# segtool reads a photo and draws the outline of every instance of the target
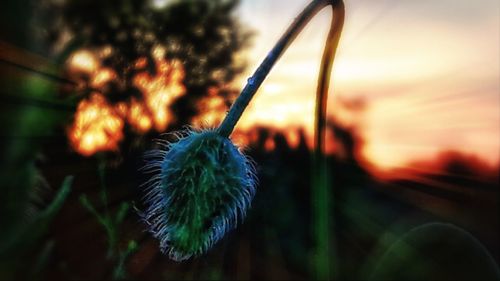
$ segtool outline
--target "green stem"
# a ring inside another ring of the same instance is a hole
[[[334,213],[331,186],[328,181],[327,160],[325,154],[325,142],[326,120],[328,91],[330,83],[330,78],[335,55],[343,26],[345,13],[343,3],[340,3],[333,11],[331,26],[325,46],[320,68],[316,97],[315,120],[315,145],[313,165],[313,177],[312,200],[314,224],[314,236],[316,243],[312,260],[314,264],[314,271],[316,280],[326,280],[338,277],[338,261],[336,253],[336,242],[334,233],[330,234],[331,230],[334,229],[334,220],[330,219]]]
[[[343,25],[345,12],[343,0],[313,0],[295,20],[250,78],[241,93],[232,106],[228,114],[218,128],[218,132],[221,136],[229,137],[248,104],[278,59],[309,21],[323,8],[330,5],[333,11],[330,29],[323,53],[318,80],[315,113],[315,144],[313,164],[313,178],[312,199],[314,224],[313,233],[315,244],[311,258],[313,274],[316,279],[328,279],[335,277],[338,273],[335,267],[337,260],[335,252],[336,241],[330,232],[333,227],[333,221],[329,219],[333,215],[332,196],[328,181],[327,165],[325,154],[325,133],[327,101],[331,72]]]
[[[329,75],[333,62],[333,58],[343,24],[344,12],[343,0],[313,0],[301,13],[282,36],[267,56],[254,73],[252,77],[248,78],[247,83],[238,97],[231,107],[228,113],[217,130],[221,136],[228,137],[232,132],[239,119],[260,86],[274,65],[288,47],[298,35],[309,21],[321,10],[329,4],[333,10],[333,16],[328,39],[324,51],[323,60],[320,72]],[[317,111],[320,103],[319,109],[326,110],[326,100],[328,88],[328,81],[319,85],[317,96],[316,106]],[[323,117],[326,115],[320,112],[320,116],[316,111],[316,117]],[[323,121],[319,121],[320,125],[325,123],[324,119]],[[327,58],[330,58],[328,62],[323,61]],[[320,145],[321,141],[315,143]],[[319,118],[316,119],[316,126]],[[324,145],[319,146],[321,149]]]

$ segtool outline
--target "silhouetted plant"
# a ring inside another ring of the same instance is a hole
[[[58,192],[50,204],[42,210],[33,213],[28,217],[23,219],[20,226],[12,227],[2,232],[0,242],[0,278],[7,279],[21,276],[26,277],[34,276],[42,270],[47,259],[50,254],[53,247],[53,243],[49,241],[40,251],[38,257],[36,258],[34,267],[27,270],[25,269],[20,272],[19,264],[16,263],[18,258],[24,258],[24,255],[35,247],[40,242],[40,238],[48,232],[49,224],[62,206],[70,192],[73,179],[73,176],[67,176],[64,180]]]
[[[316,247],[313,257],[314,272],[317,278],[330,278],[330,270],[329,197],[326,175],[326,164],[324,154],[324,144],[326,117],[326,103],[333,60],[343,26],[344,8],[342,1],[315,0],[311,2],[295,20],[255,72],[236,100],[225,118],[217,129],[204,131],[200,133],[188,132],[186,137],[174,143],[166,145],[165,150],[153,151],[150,155],[157,158],[145,166],[152,169],[157,173],[149,180],[154,183],[146,201],[149,206],[144,217],[150,225],[150,231],[160,240],[161,248],[176,260],[182,260],[204,252],[223,236],[225,232],[234,226],[235,218],[242,217],[250,203],[254,189],[248,160],[239,154],[229,137],[246,107],[278,59],[302,29],[316,13],[327,5],[331,5],[333,10],[333,18],[321,65],[317,91],[315,132],[314,179],[313,188],[315,203],[314,216],[318,218],[315,228]]]
[[[126,277],[127,273],[125,267],[125,262],[129,255],[138,249],[137,243],[133,240],[129,241],[125,249],[121,249],[118,244],[119,234],[119,228],[126,216],[128,211],[130,210],[130,205],[126,202],[122,202],[119,207],[117,212],[115,214],[111,214],[108,209],[108,198],[105,181],[105,162],[102,160],[98,168],[101,190],[100,194],[101,204],[103,204],[105,208],[104,213],[99,213],[86,195],[80,195],[80,203],[94,216],[106,232],[108,245],[107,258],[115,262],[115,267],[112,274],[113,279],[122,279]]]

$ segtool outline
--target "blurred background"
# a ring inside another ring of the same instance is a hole
[[[144,209],[142,184],[149,178],[139,170],[144,164],[143,153],[156,146],[155,138],[174,140],[167,133],[187,127],[210,128],[217,126],[251,74],[299,12],[309,3],[305,0],[206,0],[111,0],[19,0],[0,3],[0,188],[0,278],[63,279],[303,279],[314,277],[315,221],[315,202],[312,194],[311,160],[316,82],[331,11],[326,8],[311,21],[273,69],[241,118],[231,139],[256,161],[259,186],[247,219],[205,255],[179,264],[160,253],[158,243],[147,231],[137,212]],[[327,231],[335,253],[331,266],[337,278],[405,278],[498,278],[500,223],[500,142],[500,4],[493,0],[442,0],[436,1],[346,0],[346,20],[334,66],[328,103],[327,142],[331,228]]]

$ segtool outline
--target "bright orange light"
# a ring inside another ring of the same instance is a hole
[[[286,131],[285,135],[288,143],[291,148],[297,148],[299,144],[300,140],[299,132],[296,130],[290,130]]]
[[[143,57],[136,60],[135,64],[135,68],[140,69],[146,67],[147,63],[147,59]]]
[[[218,126],[226,115],[227,107],[225,102],[223,98],[218,95],[218,90],[215,88],[210,88],[208,91],[208,97],[204,98],[198,103],[198,107],[200,111],[199,115],[195,116],[192,121],[192,124],[197,127],[214,127]]]
[[[164,50],[158,48],[154,49],[153,53],[157,66],[157,72],[156,76],[151,76],[149,73],[145,72],[140,73],[134,77],[133,81],[135,86],[142,92],[146,109],[151,112],[154,128],[158,131],[164,131],[172,119],[172,114],[169,109],[169,107],[173,101],[181,96],[185,94],[185,88],[182,82],[184,75],[184,71],[180,62],[174,60],[170,62],[164,59]]]
[[[76,151],[86,156],[91,155],[98,151],[113,150],[118,149],[118,143],[123,137],[122,130],[126,121],[139,133],[144,133],[151,130],[164,131],[172,120],[173,116],[169,108],[176,99],[185,94],[185,88],[182,83],[184,72],[181,62],[174,60],[169,62],[165,58],[165,47],[158,46],[153,49],[152,54],[157,66],[157,73],[153,76],[146,72],[141,72],[133,78],[133,83],[142,93],[142,99],[131,99],[129,103],[121,102],[113,106],[107,103],[105,95],[99,94],[93,94],[90,99],[81,101],[75,114],[75,120],[67,135]],[[69,71],[75,73],[82,72],[89,75],[90,86],[100,89],[108,82],[117,78],[117,74],[111,69],[101,67],[99,59],[110,55],[113,51],[111,47],[106,47],[101,50],[92,51],[86,50],[81,50],[72,55],[68,62]],[[147,63],[146,58],[140,58],[133,65],[139,69],[145,67]]]
[[[272,137],[268,137],[265,142],[264,145],[265,150],[267,151],[271,151],[275,149],[276,147],[276,145],[274,139]]]
[[[106,101],[102,95],[98,94],[92,94],[90,98],[81,101],[78,106],[74,122],[68,133],[70,141],[74,149],[83,155],[88,156],[100,151],[117,150],[119,141],[123,138],[122,130],[124,125],[124,122],[111,106]]]
[[[127,119],[131,125],[133,127],[138,131],[142,133],[146,132],[150,130],[152,126],[152,122],[148,115],[142,103],[137,102],[136,100],[132,100],[129,108],[128,111]]]
[[[243,149],[250,144],[250,139],[247,133],[239,130],[235,130],[231,135],[231,140],[239,147]]]
[[[91,85],[96,88],[99,88],[103,86],[108,82],[116,78],[116,73],[112,70],[108,68],[105,68],[97,70],[92,78]]]

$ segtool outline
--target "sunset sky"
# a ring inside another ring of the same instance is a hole
[[[329,102],[329,114],[338,117],[344,124],[356,124],[366,142],[363,153],[370,161],[383,169],[404,166],[413,161],[431,158],[441,151],[452,149],[475,154],[492,164],[498,164],[500,149],[500,56],[500,4],[495,0],[423,0],[419,1],[401,0],[346,0],[346,22],[335,65]],[[310,133],[313,123],[314,99],[318,67],[331,13],[328,9],[324,9],[306,28],[274,68],[241,120],[239,126],[249,127],[255,124],[270,124],[282,128],[304,126]],[[238,11],[243,23],[256,31],[251,47],[248,51],[249,67],[235,86],[241,87],[293,19],[309,1],[305,0],[243,0]],[[339,101],[363,101],[364,111],[350,112],[342,108]]]

